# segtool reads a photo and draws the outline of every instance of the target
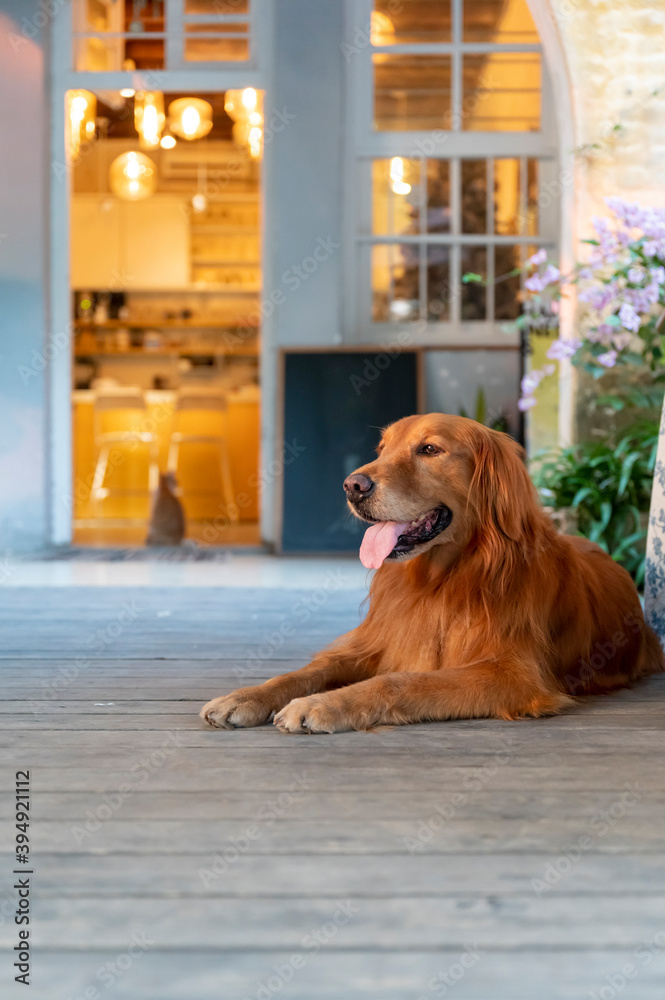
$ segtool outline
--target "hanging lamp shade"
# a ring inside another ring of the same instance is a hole
[[[109,181],[112,192],[120,199],[134,201],[145,199],[155,192],[157,181],[157,171],[156,164],[147,156],[141,152],[131,151],[114,158],[109,169]]]
[[[94,94],[86,90],[73,90],[68,92],[67,99],[67,104],[69,124],[69,148],[72,159],[76,160],[80,154],[81,145],[84,140],[89,141],[94,138],[97,100]]]
[[[234,142],[238,145],[248,147],[251,158],[261,158],[263,143],[263,127],[262,94],[253,88],[246,88],[242,90],[230,90],[225,93],[225,111],[234,122],[232,133]]]
[[[170,104],[168,109],[169,127],[174,134],[186,140],[196,140],[204,137],[211,131],[213,124],[213,109],[211,103],[199,98],[186,97],[177,99]]]
[[[143,148],[153,149],[159,146],[162,132],[165,124],[164,101],[163,95],[160,91],[150,92],[141,92],[136,93],[135,97],[134,112],[135,127],[139,135],[139,145]]]

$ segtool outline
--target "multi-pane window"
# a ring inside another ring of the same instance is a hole
[[[251,36],[252,0],[74,0],[74,68],[78,71],[155,70],[247,63],[251,60]]]
[[[557,179],[557,150],[548,106],[540,43],[526,0],[376,0],[366,9],[371,25],[369,44],[353,70],[357,94],[356,127],[360,176],[356,231],[360,257],[357,330],[369,325],[418,321],[433,325],[445,324],[451,334],[469,324],[483,324],[488,333],[517,318],[521,309],[520,276],[514,272],[538,246],[555,247],[557,226],[551,190]],[[462,280],[464,275],[477,275],[480,280]]]
[[[374,101],[374,128],[379,131],[418,131],[432,129],[472,131],[534,131],[541,127],[541,55],[538,37],[525,0],[376,0],[372,14],[371,31]]]
[[[372,225],[365,242],[371,256],[372,314],[373,322],[397,322],[419,319],[431,322],[512,320],[519,316],[519,277],[512,274],[538,242],[541,232],[539,213],[539,177],[552,166],[535,158],[496,157],[436,159],[379,158],[372,161]],[[468,273],[480,275],[487,283],[461,283],[461,276]]]

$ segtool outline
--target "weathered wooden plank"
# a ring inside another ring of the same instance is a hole
[[[330,922],[332,929],[327,951],[462,948],[472,940],[482,948],[523,949],[532,947],[559,948],[636,948],[645,939],[662,932],[665,896],[577,897],[496,896],[488,897],[407,897],[383,899],[256,898],[236,899],[231,907],[225,899],[204,896],[204,889],[196,899],[134,898],[129,905],[123,898],[77,899],[75,915],[75,939],[77,948],[94,948],[102,938],[106,948],[123,950],[132,934],[145,934],[159,948],[214,948],[223,953],[256,948],[297,949],[305,937]],[[70,948],[72,943],[72,908],[69,899],[40,899],[37,895],[34,901],[35,945],[39,948]],[[0,947],[11,948],[15,941],[15,929],[11,923],[0,924]]]
[[[466,766],[431,764],[426,766],[384,758],[381,766],[368,766],[357,751],[331,763],[282,759],[275,753],[256,757],[253,764],[231,760],[223,753],[216,753],[204,761],[200,751],[182,749],[174,757],[158,761],[147,774],[144,783],[152,791],[216,793],[218,788],[243,794],[246,789],[271,793],[289,790],[297,775],[305,772],[316,790],[340,790],[362,794],[370,789],[385,794],[415,788],[433,795],[490,786],[497,791],[545,787],[552,790],[624,791],[626,784],[640,781],[651,791],[665,791],[665,776],[660,762],[646,762],[639,756],[629,767],[625,760],[617,763],[596,763],[592,769],[585,767],[583,762],[557,766],[518,765],[496,769],[466,762]],[[110,761],[111,750],[98,758],[99,766],[82,765],[86,750],[64,758],[61,754],[38,766],[23,752],[14,767],[0,766],[0,787],[11,788],[17,766],[32,767],[31,785],[34,792],[73,791],[113,792],[133,774],[147,772],[149,756],[139,753]],[[4,751],[2,759],[6,763],[6,756],[14,751]],[[189,759],[194,752],[198,759]]]
[[[470,858],[464,853],[326,854],[265,855],[239,853],[235,860],[230,854],[226,867],[218,866],[219,878],[207,877],[205,887],[199,870],[207,864],[213,875],[214,858],[189,853],[156,854],[148,861],[144,855],[109,853],[50,853],[39,850],[39,897],[127,897],[158,896],[282,897],[311,895],[336,899],[351,896],[381,899],[389,897],[444,896],[533,895],[532,879],[541,878],[551,863],[554,873],[540,895],[543,900],[557,894],[572,897],[582,894],[617,897],[628,894],[662,896],[665,855],[648,853],[615,855],[588,852],[575,865],[560,864],[561,873],[554,866],[558,859],[546,853],[479,853]]]
[[[237,854],[238,842],[246,854],[357,854],[405,853],[416,850],[426,853],[510,853],[523,850],[553,855],[553,859],[584,837],[589,839],[582,852],[620,854],[652,851],[665,856],[665,814],[662,809],[648,821],[644,816],[634,817],[627,810],[615,820],[608,818],[539,817],[535,819],[490,817],[468,819],[463,816],[446,821],[434,809],[436,803],[422,803],[422,814],[405,820],[341,819],[293,820],[288,814],[279,821],[218,819],[213,821],[103,819],[112,809],[103,797],[76,820],[35,823],[35,850],[53,852],[116,852],[151,856],[158,853],[183,853],[188,847],[193,854],[210,855],[227,850]],[[13,826],[0,820],[0,842],[10,844]]]
[[[628,964],[633,970],[625,995],[633,1000],[662,1000],[662,961],[655,961],[653,946],[636,954],[629,948],[582,952],[575,950],[496,952],[487,949],[471,953],[463,948],[445,948],[434,951],[346,952],[341,956],[324,945],[319,948],[227,954],[209,950],[186,951],[182,949],[163,951],[150,946],[122,977],[108,975],[119,952],[99,950],[57,954],[41,951],[34,983],[30,988],[30,1000],[83,997],[85,988],[96,988],[106,1000],[189,1000],[254,1000],[272,995],[298,1000],[416,1000],[447,995],[464,1000],[575,1000],[595,995],[610,998],[611,980],[621,982],[621,969]],[[9,1000],[24,996],[24,992],[10,989]],[[125,940],[121,955],[131,942]]]
[[[665,818],[665,792],[632,787],[630,794],[621,798],[623,792],[566,789],[562,791],[540,790],[496,791],[490,787],[464,791],[456,797],[446,792],[432,798],[432,792],[410,787],[387,794],[367,788],[360,797],[355,791],[322,790],[307,786],[305,778],[302,794],[259,792],[246,788],[242,794],[216,787],[213,796],[206,797],[197,792],[155,792],[141,788],[140,793],[125,798],[116,816],[125,820],[189,820],[193,822],[216,820],[243,820],[250,822],[261,816],[279,822],[284,815],[293,820],[383,820],[406,819],[417,824],[431,820],[433,830],[454,817],[483,822],[505,819],[530,821],[564,818],[590,819],[610,810],[610,819],[622,820],[624,811],[634,818]],[[103,799],[90,792],[46,792],[35,796],[31,810],[32,819],[39,823],[49,820],[81,821],[87,810],[95,810]],[[14,792],[5,791],[0,794],[0,819],[9,819],[14,813]]]
[[[18,701],[6,704],[6,710],[1,715],[0,731],[4,733],[34,731],[93,732],[126,731],[140,732],[168,730],[175,727],[190,730],[201,730],[199,715],[202,702],[194,700],[170,702],[124,702],[131,710],[117,711],[117,704],[95,704],[91,699],[78,702],[81,707],[79,711],[49,711],[45,705],[37,712],[26,710],[26,703]],[[658,706],[658,712],[588,713],[583,719],[562,717],[562,721],[553,727],[556,731],[591,733],[619,731],[623,734],[640,731],[662,733],[665,722],[665,710]],[[454,731],[486,732],[479,720],[456,721]],[[412,738],[420,742],[431,739],[430,733],[421,732],[421,726],[414,726]],[[262,740],[268,740],[267,731],[262,727],[255,731],[253,745],[263,745]],[[448,729],[453,722],[437,724]],[[498,723],[504,730],[506,724]],[[489,731],[501,732],[499,728]]]
[[[288,754],[296,760],[327,758],[332,762],[341,754],[361,749],[366,763],[380,764],[382,759],[413,752],[424,762],[435,754],[446,754],[450,762],[461,763],[460,756],[500,755],[505,766],[527,759],[553,766],[560,761],[559,753],[572,752],[587,764],[601,761],[605,751],[620,750],[628,760],[642,751],[665,752],[665,732],[656,729],[589,727],[585,730],[548,727],[544,721],[538,731],[539,745],[534,748],[532,735],[519,723],[496,722],[492,727],[480,723],[475,727],[464,728],[445,723],[362,732],[331,734],[283,734],[270,724],[246,730],[216,730],[208,726],[193,711],[191,720],[179,715],[174,728],[130,731],[98,730],[55,730],[27,725],[24,729],[0,731],[0,746],[6,763],[19,759],[21,753],[29,752],[37,762],[47,739],[51,754],[66,755],[77,749],[105,751],[163,747],[170,733],[171,743],[181,749],[218,750],[239,759],[245,752]]]

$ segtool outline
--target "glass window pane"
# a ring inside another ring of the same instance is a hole
[[[372,201],[373,217],[372,232],[379,235],[392,234],[413,234],[419,232],[420,224],[420,162],[399,157],[388,159],[375,160],[372,165]]]
[[[425,352],[424,364],[425,374],[425,402],[426,412],[463,413],[471,417],[483,417],[488,426],[516,434],[519,428],[519,414],[516,401],[519,397],[520,357],[518,349],[485,351],[477,350],[429,350]]]
[[[463,60],[463,91],[462,128],[471,131],[534,131],[540,129],[541,117],[541,59],[538,53],[497,52],[483,55],[464,55]]]
[[[539,207],[540,209],[539,184],[539,162],[537,159],[529,158],[526,165],[527,169],[527,173],[526,182],[527,186],[526,209],[526,235],[537,235],[540,230]]]
[[[451,107],[451,60],[449,56],[435,56],[374,54],[373,58],[375,94],[374,101],[375,130],[384,131],[418,131],[450,127]]]
[[[464,42],[500,43],[504,44],[513,43],[538,44],[539,38],[526,0],[513,0],[509,4],[503,0],[464,0],[463,31]]]
[[[467,234],[483,234],[487,232],[487,161],[483,159],[461,160],[461,232]]]
[[[462,284],[461,299],[461,318],[465,321],[483,321],[487,319],[487,288],[484,284],[473,282],[466,284]],[[483,278],[487,278],[487,248],[482,246],[463,246],[461,250],[461,274],[473,273],[479,275]]]
[[[449,320],[449,308],[451,295],[450,278],[450,247],[441,245],[428,245],[427,250],[427,317],[430,322],[439,322]]]
[[[72,14],[74,31],[77,35],[90,33],[100,37],[74,37],[74,66],[77,71],[117,71],[125,69],[164,69],[164,47],[162,39],[139,37],[148,34],[163,33],[165,29],[164,5],[158,0],[147,0],[141,5],[102,2],[102,0],[74,0]],[[125,33],[127,37],[104,37],[105,35],[122,36]]]
[[[494,251],[494,272],[495,276],[494,287],[494,309],[495,319],[504,321],[517,319],[521,312],[520,292],[521,288],[520,274],[512,275],[512,271],[521,266],[522,252],[522,246],[495,246]]]
[[[524,220],[520,216],[521,211],[520,188],[520,178],[521,164],[519,159],[514,158],[494,159],[494,232],[501,235],[514,235],[522,232]]]
[[[372,247],[372,292],[373,296],[372,317],[374,322],[399,322],[418,318],[420,309],[419,292],[419,247],[415,244],[402,244],[400,245],[381,245]]]
[[[450,232],[451,225],[450,210],[450,181],[449,160],[428,160],[426,169],[427,179],[427,208],[426,231],[430,233],[445,233]]]
[[[438,42],[449,42],[451,38],[451,9],[450,0],[375,0],[371,21],[371,43],[376,46],[385,46],[393,44]]]
[[[247,38],[234,38],[226,36],[210,37],[201,37],[197,38],[190,35],[185,40],[184,57],[187,62],[228,62],[247,61],[249,57],[249,42]]]

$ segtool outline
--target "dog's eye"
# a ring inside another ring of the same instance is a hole
[[[429,455],[433,455],[440,454],[442,450],[431,444],[425,444],[420,447],[418,454]]]

